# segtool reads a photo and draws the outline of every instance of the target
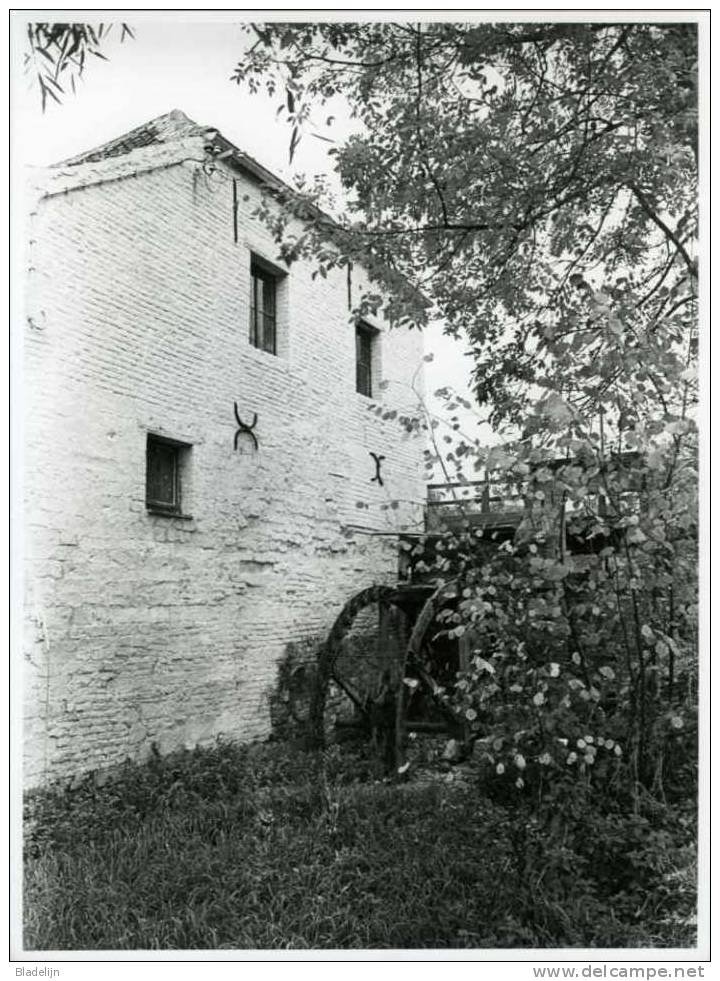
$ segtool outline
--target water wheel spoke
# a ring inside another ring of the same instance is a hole
[[[449,601],[452,582],[436,589],[426,584],[419,585],[371,586],[359,592],[346,603],[336,618],[318,655],[317,682],[311,710],[311,738],[316,745],[324,746],[326,717],[332,717],[336,728],[365,728],[382,751],[387,769],[401,767],[404,757],[405,736],[408,730],[431,733],[456,730],[463,722],[449,705],[442,686],[450,683],[445,676],[454,661],[432,647],[430,670],[425,666],[421,652],[425,649],[426,639],[439,611]],[[417,679],[422,696],[413,710],[405,678],[408,673]],[[332,706],[326,706],[327,697],[332,698]],[[436,667],[441,681],[435,680]]]
[[[349,681],[343,680],[337,672],[333,670],[331,677],[334,682],[338,685],[364,716],[368,716],[367,703],[353,687]]]

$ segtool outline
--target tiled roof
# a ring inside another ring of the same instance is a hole
[[[206,130],[188,117],[180,110],[176,109],[144,124],[124,135],[101,146],[63,161],[55,166],[70,166],[101,161],[108,158],[120,156],[139,148],[164,143],[169,141],[202,135]]]

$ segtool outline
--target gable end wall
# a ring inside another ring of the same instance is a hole
[[[248,740],[269,735],[268,695],[276,683],[277,665],[289,642],[323,637],[348,596],[373,582],[392,582],[397,573],[397,540],[368,533],[420,527],[422,519],[422,441],[370,412],[371,403],[355,392],[355,345],[344,273],[313,281],[309,264],[294,265],[283,285],[282,355],[275,358],[248,345],[250,254],[276,259],[277,247],[251,214],[260,197],[257,187],[239,179],[239,242],[233,240],[232,177],[226,170],[209,179],[194,162],[41,199],[33,214],[24,349],[25,609],[25,784],[30,785],[144,756],[155,742],[162,752],[224,736]],[[188,520],[151,515],[145,507],[145,445],[148,431],[191,444],[183,488]],[[418,333],[389,332],[379,320],[381,370],[387,385],[375,404],[413,414],[418,403],[409,383],[423,356]],[[258,452],[243,435],[235,452],[233,401],[247,422],[257,413]],[[382,487],[375,481],[371,451],[384,455]]]

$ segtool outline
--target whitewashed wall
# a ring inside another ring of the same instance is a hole
[[[278,249],[251,214],[260,193],[250,178],[240,188],[239,242],[233,236],[231,173],[224,170],[207,180],[198,163],[203,145],[191,141],[184,147],[147,148],[97,165],[76,166],[58,174],[32,211],[25,337],[24,471],[26,535],[25,784],[143,757],[153,742],[163,751],[225,735],[249,740],[269,734],[268,696],[287,642],[322,636],[351,593],[374,582],[394,580],[397,566],[396,540],[366,533],[419,526],[423,501],[422,441],[368,411],[371,401],[355,392],[355,346],[344,273],[312,281],[309,263],[294,264],[283,287],[279,357],[254,349],[248,343],[250,253],[274,260]],[[148,430],[192,444],[182,500],[191,520],[153,515],[145,507],[145,449]],[[414,412],[416,400],[408,384],[423,355],[419,334],[391,331],[377,321],[383,379],[393,382],[375,400],[387,409]],[[257,411],[258,452],[244,436],[234,453],[234,400],[248,422]],[[384,488],[370,481],[375,471],[369,451],[384,454]]]

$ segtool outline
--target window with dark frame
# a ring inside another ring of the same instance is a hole
[[[372,398],[372,355],[374,339],[376,332],[371,328],[363,324],[357,324],[356,329],[356,392]]]
[[[149,510],[170,514],[181,514],[180,460],[180,454],[184,448],[182,444],[148,433],[146,449],[146,506]]]
[[[272,354],[277,354],[277,277],[253,260],[251,266],[250,343],[255,347]]]

